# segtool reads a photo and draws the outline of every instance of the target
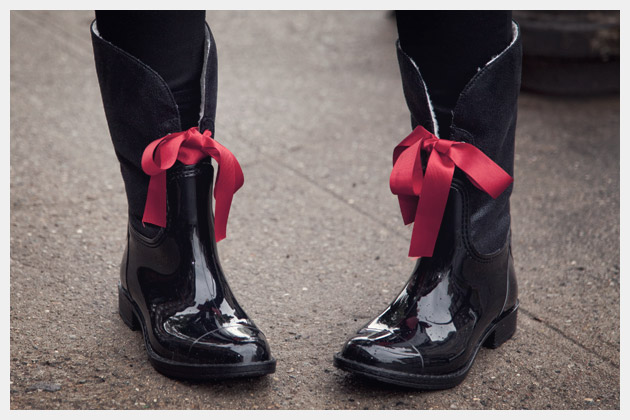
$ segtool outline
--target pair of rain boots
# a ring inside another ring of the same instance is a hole
[[[141,329],[150,362],[160,372],[171,377],[196,380],[267,375],[276,370],[267,339],[236,301],[219,263],[216,242],[224,237],[231,196],[242,183],[242,171],[229,151],[213,140],[218,78],[216,47],[210,29],[206,26],[206,50],[201,82],[202,98],[198,127],[182,127],[175,99],[163,79],[144,63],[101,37],[95,20],[91,27],[96,67],[107,121],[126,189],[129,207],[127,246],[123,256],[119,289],[119,314],[131,329]],[[460,146],[471,147],[497,167],[495,172],[504,179],[513,175],[514,136],[520,75],[521,43],[516,24],[512,43],[472,78],[461,94],[453,113],[449,141],[441,140],[429,93],[416,64],[397,44],[404,94],[411,113],[414,132],[396,150],[394,171],[405,170],[403,161],[416,160],[413,171],[396,180],[392,173],[392,190],[398,195],[405,220],[429,226],[433,239],[420,238],[421,248],[413,237],[411,255],[420,257],[403,291],[383,313],[360,329],[334,357],[334,364],[341,369],[389,383],[424,389],[440,389],[455,386],[465,378],[481,345],[496,348],[515,334],[518,305],[517,290],[510,245],[509,181],[493,192],[494,199],[486,192],[481,175],[470,175],[466,153],[455,158]],[[411,217],[416,207],[425,207],[431,186],[432,159],[439,161],[451,174],[453,180],[441,188],[442,205],[432,222]],[[424,173],[425,204],[418,204],[419,191],[412,184]],[[215,185],[212,157],[220,164]],[[212,210],[213,187],[216,199],[216,216]]]

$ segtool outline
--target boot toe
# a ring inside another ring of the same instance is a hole
[[[164,339],[175,354],[175,357],[181,361],[204,364],[246,364],[270,361],[272,359],[268,343],[263,333],[254,326],[238,324],[224,326],[202,333],[190,328],[181,328],[176,324],[169,323],[168,319],[164,325]]]
[[[212,359],[219,348],[224,357],[224,363],[242,363],[244,364],[268,361],[271,359],[269,346],[263,333],[256,328],[242,325],[235,325],[221,328],[196,339],[190,346],[189,350],[189,354],[196,358]]]
[[[391,331],[379,331],[357,336],[349,340],[344,347],[340,356],[344,359],[348,361],[382,369],[398,371],[410,373],[415,372],[421,372],[424,365],[424,360],[422,354],[412,345],[406,340]]]

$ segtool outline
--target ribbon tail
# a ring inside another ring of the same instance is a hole
[[[455,165],[448,157],[440,155],[437,151],[433,151],[430,156],[425,174],[425,181],[418,202],[409,252],[409,257],[432,257],[441,224],[449,193]]]
[[[219,152],[218,160],[219,168],[214,192],[214,196],[216,201],[215,208],[215,241],[218,242],[226,237],[227,223],[233,197],[236,192],[244,184],[244,178],[242,170],[234,155],[225,148],[217,148]]]
[[[417,196],[403,195],[398,195],[399,205],[404,224],[407,225],[414,222],[416,213],[417,213],[418,198]]]
[[[449,155],[455,164],[466,174],[468,178],[475,187],[485,192],[495,199],[513,182],[513,178],[479,149],[467,143],[457,143],[451,148]]]
[[[220,194],[216,200],[215,209],[215,222],[214,226],[215,234],[215,241],[218,242],[225,238],[226,234],[227,222],[232,199],[232,195],[226,195]]]
[[[217,177],[214,194],[215,198],[215,218],[214,222],[215,240],[217,243],[226,237],[227,223],[233,197],[236,190],[235,188],[234,175],[227,171],[223,161],[221,165],[222,170]],[[228,177],[233,179],[228,179]]]
[[[398,153],[390,177],[390,189],[392,193],[398,196],[399,203],[403,220],[405,225],[413,223],[416,212],[418,199],[423,183],[423,178],[420,154],[421,154],[420,143],[416,142]]]
[[[150,223],[162,227],[166,227],[166,172],[164,171],[150,177],[142,223]]]

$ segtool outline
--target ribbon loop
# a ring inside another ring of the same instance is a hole
[[[471,144],[438,138],[421,126],[417,126],[393,151],[393,168],[390,177],[390,188],[393,194],[398,196],[402,217],[405,224],[414,222],[409,253],[409,257],[432,257],[443,216],[454,172],[455,165],[464,172],[474,186],[489,194],[492,198],[496,198],[513,182],[513,178],[481,151]],[[421,154],[423,150],[430,154],[424,174],[422,170]]]
[[[218,242],[226,237],[226,229],[229,212],[234,193],[244,184],[244,178],[242,170],[234,155],[226,148],[211,137],[211,133],[208,129],[201,133],[195,126],[185,131],[170,134],[152,142],[145,148],[142,158],[142,169],[146,174],[151,176],[142,221],[166,228],[166,170],[172,167],[177,160],[186,165],[195,164],[207,156],[211,156],[219,166],[214,193],[216,201],[215,208],[215,240]]]

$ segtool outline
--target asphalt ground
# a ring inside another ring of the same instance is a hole
[[[620,405],[619,262],[620,97],[558,98],[522,93],[519,102],[512,215],[513,251],[519,283],[521,308],[517,335],[497,350],[481,350],[466,381],[451,391],[419,392],[363,380],[332,367],[332,357],[356,329],[380,312],[400,291],[415,262],[406,257],[411,229],[402,225],[397,201],[388,188],[392,149],[410,130],[395,54],[396,27],[388,12],[207,12],[219,51],[219,97],[216,138],[232,150],[243,165],[246,185],[234,196],[227,239],[219,244],[222,264],[239,301],[266,334],[278,363],[276,373],[263,378],[212,383],[194,383],[169,379],[155,372],[148,362],[140,333],[129,331],[117,314],[117,284],[126,228],[126,204],[123,184],[108,133],[95,72],[89,33],[92,11],[11,11],[10,268],[10,408],[15,409],[190,409],[618,409]]]

